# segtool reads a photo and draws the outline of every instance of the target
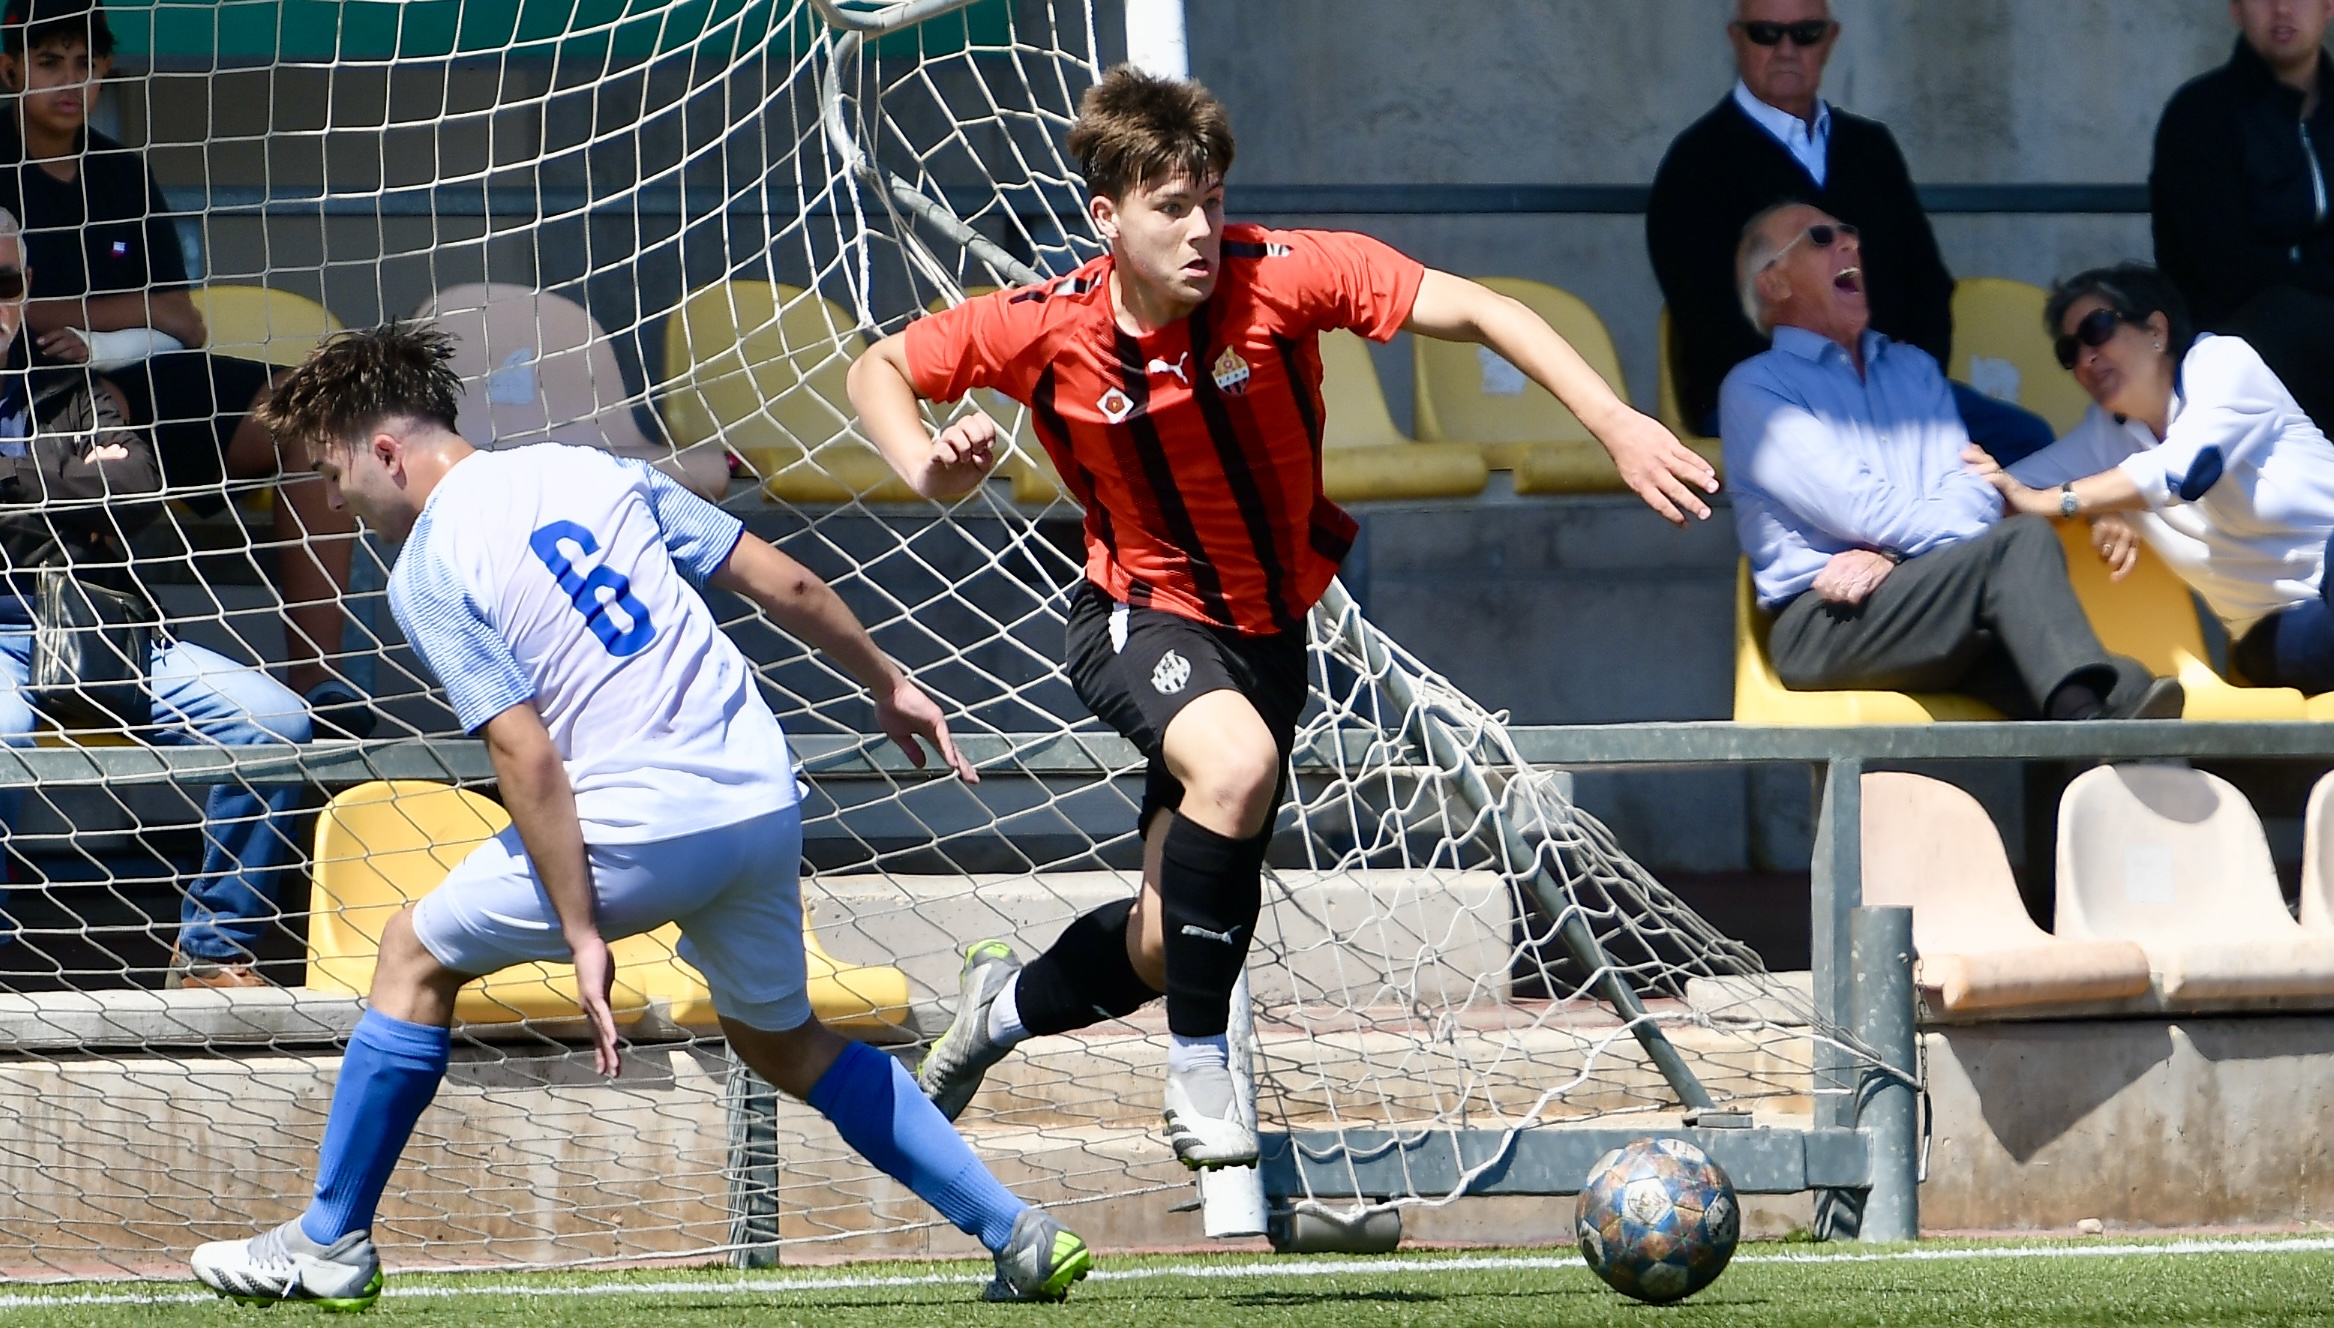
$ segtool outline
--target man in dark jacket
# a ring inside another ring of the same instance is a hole
[[[1832,108],[1820,97],[1820,76],[1839,35],[1826,0],[1741,0],[1729,29],[1740,79],[1731,93],[1674,141],[1656,174],[1647,215],[1648,249],[1670,312],[1669,349],[1685,423],[1704,435],[1715,435],[1719,387],[1732,367],[1769,347],[1745,317],[1734,277],[1736,246],[1750,218],[1777,203],[1803,202],[1860,229],[1872,326],[1891,338],[1924,349],[1942,365],[1951,362],[1953,284],[1897,144],[1884,125]],[[1972,438],[1998,458],[2004,449],[2020,457],[2054,440],[2042,419],[1955,383],[1955,397]]]
[[[2322,428],[2334,429],[2334,181],[2334,97],[2326,97],[2334,64],[2323,48],[2334,0],[2234,0],[2230,9],[2242,33],[2229,63],[2184,85],[2169,102],[2159,123],[2150,185],[2157,264],[2181,291],[2200,328],[2243,336],[2251,344]]]

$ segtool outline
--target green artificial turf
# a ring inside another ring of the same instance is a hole
[[[2334,1324],[2334,1249],[2308,1241],[2267,1250],[2201,1241],[2104,1256],[2056,1257],[2046,1252],[2102,1246],[1927,1245],[1897,1252],[1808,1245],[1750,1246],[1717,1284],[1684,1304],[1656,1309],[1622,1299],[1561,1251],[1465,1256],[1111,1259],[1061,1307],[976,1304],[981,1267],[967,1264],[896,1264],[744,1274],[724,1270],[397,1277],[366,1322],[492,1328],[663,1328],[742,1324],[789,1328],[965,1328],[1025,1324],[1056,1328],[1330,1328],[1467,1325],[1635,1325],[1639,1328],[1894,1325]],[[325,1318],[308,1305],[256,1310],[190,1297],[186,1285],[148,1284],[9,1289],[0,1320],[29,1326],[222,1325],[281,1328]]]

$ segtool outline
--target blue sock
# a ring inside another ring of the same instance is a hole
[[[1010,1239],[1014,1222],[1029,1206],[1009,1192],[991,1175],[952,1126],[916,1086],[909,1074],[891,1057],[860,1043],[851,1043],[812,1089],[806,1101],[830,1120],[847,1143],[886,1174],[908,1186],[959,1229],[977,1238],[994,1254]]]
[[[309,1238],[328,1245],[351,1232],[370,1228],[383,1190],[422,1110],[433,1098],[451,1057],[449,1029],[401,1021],[368,1009],[352,1034],[336,1086],[322,1145],[314,1199],[300,1221]]]

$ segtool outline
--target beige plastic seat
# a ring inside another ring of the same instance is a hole
[[[782,501],[814,504],[923,501],[856,431],[847,389],[849,366],[866,347],[855,320],[835,303],[799,287],[752,280],[717,282],[690,293],[666,321],[663,408],[666,425],[683,444],[722,440],[760,475],[765,496]]]
[[[2304,819],[2304,844],[2301,883],[2300,919],[2304,928],[2313,932],[2334,933],[2334,772],[2316,781],[2306,803]]]
[[[1489,468],[1510,470],[1518,493],[1618,492],[1626,487],[1607,453],[1571,411],[1486,346],[1414,337],[1415,408],[1421,441],[1475,443],[1483,448]],[[1481,284],[1522,302],[1549,323],[1626,400],[1628,393],[1611,334],[1594,310],[1569,291],[1521,278],[1480,277]],[[1696,448],[1715,465],[1719,459],[1715,443],[1705,440]]]
[[[1323,370],[1323,483],[1329,497],[1338,501],[1463,497],[1481,493],[1489,471],[1481,449],[1468,443],[1414,441],[1400,431],[1391,417],[1366,339],[1348,330],[1331,330],[1318,338]]]
[[[544,442],[591,447],[650,462],[702,496],[718,501],[728,481],[727,458],[717,442],[678,451],[645,435],[624,392],[622,376],[611,339],[584,308],[567,298],[510,283],[478,283],[453,286],[424,302],[414,317],[434,324],[455,339],[454,367],[465,383],[457,431],[482,448],[497,449]]]
[[[1862,776],[1863,896],[1866,904],[1910,906],[1914,911],[1916,980],[1933,1011],[1948,1015],[2042,1010],[2053,1006],[2146,996],[2150,988],[2150,961],[2138,944],[2124,940],[2074,940],[2051,936],[2034,923],[2025,909],[1996,827],[1982,806],[1964,790],[1942,781],[1910,773],[1876,772]]]
[[[1953,337],[1949,376],[1984,393],[2041,415],[2062,438],[2080,422],[2092,402],[2069,373],[2056,364],[2052,335],[2042,322],[2048,293],[2028,283],[2000,278],[1977,277],[1958,280],[1952,297]]]
[[[295,293],[248,285],[219,285],[197,288],[191,295],[209,333],[205,347],[210,353],[283,367],[298,367],[325,338],[344,329],[345,324],[321,304]]]
[[[2334,934],[2304,929],[2287,911],[2261,822],[2245,799],[2225,780],[2183,766],[2135,764],[2096,767],[2072,781],[2061,800],[2058,825],[2056,931],[2070,939],[2125,939],[2145,949],[2166,1002],[2334,995]]]

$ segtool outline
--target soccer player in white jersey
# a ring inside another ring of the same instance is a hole
[[[608,941],[678,921],[684,957],[703,972],[731,1048],[765,1079],[824,1113],[848,1143],[996,1255],[987,1300],[1059,1300],[1092,1263],[1080,1238],[1004,1189],[892,1058],[825,1029],[808,1004],[798,878],[801,834],[797,786],[784,738],[745,661],[691,585],[712,585],[744,595],[871,689],[879,725],[921,767],[926,743],[968,783],[977,777],[953,746],[938,707],[877,649],[841,599],[818,577],[645,464],[558,444],[479,453],[454,432],[460,387],[441,333],[396,325],[335,337],[276,391],[266,421],[279,437],[305,443],[333,499],[403,546],[389,583],[390,608],[439,679],[463,727],[484,737],[513,827],[467,856],[440,887],[387,924],[368,1008],[350,1040],[326,1126],[313,1201],[302,1216],[250,1239],[207,1243],[193,1253],[195,1276],[218,1292],[253,1304],[302,1299],[345,1310],[369,1307],[383,1286],[369,1227],[393,1166],[446,1070],[456,993],[466,982],[520,962],[572,960],[600,1074],[619,1071]]]

